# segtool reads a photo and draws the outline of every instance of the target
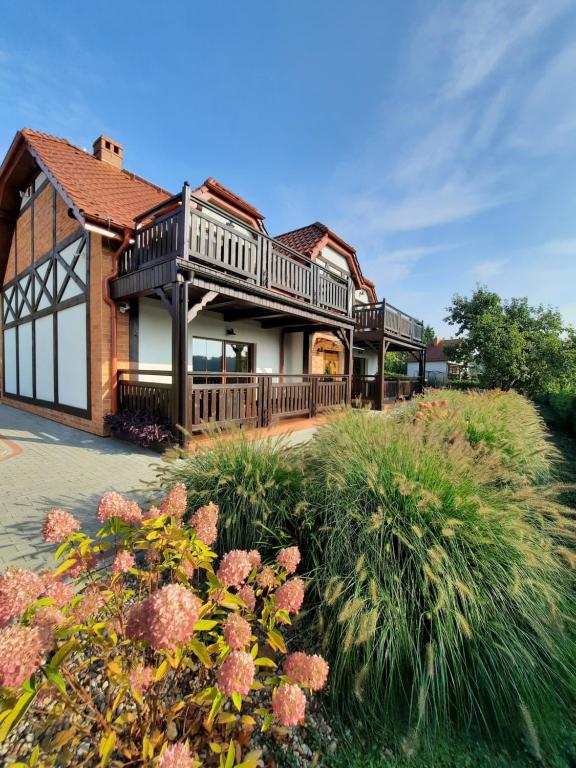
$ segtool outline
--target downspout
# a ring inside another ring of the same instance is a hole
[[[110,291],[110,282],[118,276],[119,268],[119,258],[129,245],[132,230],[125,227],[122,243],[114,254],[114,269],[110,274],[103,278],[103,295],[105,303],[110,307],[111,329],[110,360],[111,413],[116,413],[117,409],[117,322],[116,306],[111,296]]]

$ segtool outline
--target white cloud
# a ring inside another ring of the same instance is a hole
[[[451,244],[429,246],[418,246],[391,250],[363,261],[363,270],[365,274],[376,282],[381,281],[387,285],[405,278],[413,271],[417,263],[424,257],[454,249],[457,245]]]
[[[507,261],[506,259],[500,260],[492,259],[488,259],[477,263],[473,267],[471,271],[474,278],[483,282],[491,279],[501,274]]]

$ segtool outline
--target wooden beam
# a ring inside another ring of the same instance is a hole
[[[207,291],[201,299],[200,301],[195,304],[188,310],[187,317],[188,323],[192,322],[197,316],[199,312],[203,310],[206,306],[209,303],[218,296],[218,293],[214,291]]]
[[[227,322],[232,322],[242,320],[255,320],[276,318],[285,317],[285,314],[277,313],[274,314],[257,307],[252,308],[226,312],[224,312],[224,320]]]
[[[158,287],[154,289],[154,293],[159,297],[164,305],[167,309],[171,316],[174,318],[174,301],[169,299],[163,287]]]

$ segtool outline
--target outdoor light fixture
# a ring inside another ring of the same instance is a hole
[[[122,315],[128,312],[130,308],[130,306],[128,302],[120,302],[118,306],[119,311]]]
[[[233,328],[230,328],[226,329],[226,334],[229,336],[233,336],[237,335],[235,329]]]

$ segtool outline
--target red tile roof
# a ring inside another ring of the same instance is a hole
[[[318,221],[314,223],[276,236],[275,239],[280,241],[308,256],[323,238],[329,233],[328,227]]]
[[[23,129],[21,133],[27,145],[76,208],[82,211],[87,218],[122,228],[133,226],[135,216],[160,203],[170,196],[169,192],[126,170],[117,168],[76,147],[66,140],[28,129]]]
[[[435,339],[434,341],[429,343],[426,348],[426,362],[450,362],[450,360],[445,353],[445,346],[455,346],[461,343],[461,339],[448,339],[444,340],[440,339]]]

